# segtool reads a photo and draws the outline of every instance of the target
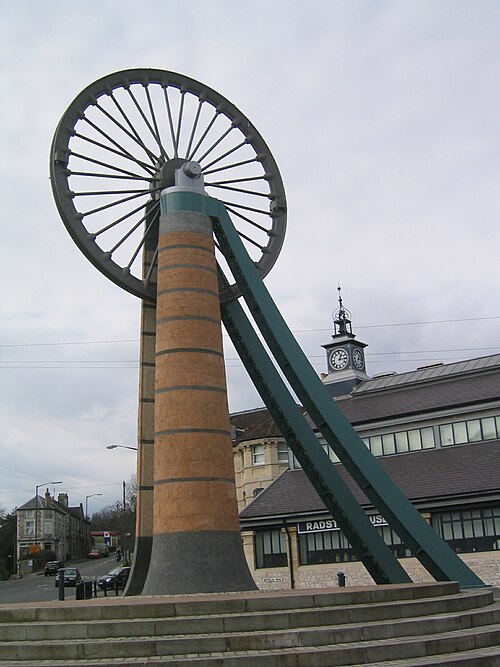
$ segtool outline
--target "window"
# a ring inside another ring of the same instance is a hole
[[[397,432],[363,438],[363,442],[367,445],[371,452],[375,456],[381,456],[399,453],[405,453],[409,451],[414,451],[431,448],[435,447],[434,429],[431,427]]]
[[[396,445],[396,449],[397,453],[401,453],[408,452],[409,450],[408,433],[405,431],[399,432],[395,434]]]
[[[495,424],[495,417],[488,417],[490,418],[485,418],[481,420],[482,426],[483,436],[485,440],[490,439],[495,439],[497,436]]]
[[[471,420],[466,422],[467,428],[467,434],[469,442],[475,442],[481,440],[481,429],[480,420]]]
[[[339,530],[299,533],[299,552],[301,565],[309,565],[327,563],[336,563],[354,561],[358,560],[357,556],[343,533]],[[401,558],[411,556],[411,552],[403,545],[398,535],[387,525],[377,525],[377,530],[396,557]]]
[[[421,441],[420,430],[418,429],[414,429],[409,431],[408,432],[409,447],[410,451],[417,451],[422,449],[422,445]]]
[[[319,532],[299,534],[299,541],[300,565],[307,565],[327,563],[344,562],[357,559],[353,553],[349,543],[340,530]]]
[[[458,553],[495,550],[500,550],[500,506],[489,508],[444,513],[433,515],[432,524],[437,533]]]
[[[390,433],[391,434],[386,434],[382,436],[382,443],[383,451],[384,455],[392,454],[396,453],[395,440],[394,434]]]
[[[264,463],[264,445],[260,444],[256,445],[252,445],[252,457],[253,465],[259,465]]]
[[[335,463],[339,462],[340,460],[333,450],[327,443],[323,443],[322,446],[324,450],[328,456],[331,461]]]
[[[281,530],[270,530],[268,531],[259,531],[254,534],[254,548],[256,568],[267,568],[278,567],[287,565],[287,558],[285,537]]]
[[[467,437],[466,422],[458,422],[453,424],[453,435],[455,444],[462,444],[468,442]]]
[[[278,462],[283,463],[288,463],[288,446],[286,442],[279,442],[278,445]]]
[[[494,439],[500,436],[500,417],[488,417],[484,418],[468,420],[441,425],[439,428],[442,446],[446,446],[458,444],[462,444],[484,440]]]
[[[253,491],[253,496],[254,498],[258,496],[264,489],[262,488],[255,488]]]
[[[420,429],[421,438],[422,442],[422,448],[425,449],[434,448],[435,444],[434,429],[430,427]]]
[[[30,535],[34,535],[34,530],[35,524],[34,520],[26,520],[25,525],[25,534]]]
[[[379,456],[383,455],[382,443],[382,439],[381,436],[374,436],[370,438],[369,439],[370,445],[370,449],[373,455],[375,456]]]

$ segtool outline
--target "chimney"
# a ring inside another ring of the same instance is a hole
[[[68,494],[66,493],[59,493],[58,496],[58,503],[59,503],[65,507],[67,508],[69,503],[68,496]]]
[[[46,489],[45,496],[45,506],[48,507],[50,506],[50,503],[52,499],[51,497],[48,489]]]

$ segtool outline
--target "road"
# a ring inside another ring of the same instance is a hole
[[[20,579],[0,582],[0,605],[14,603],[47,601],[58,600],[58,589],[55,585],[55,576],[44,577],[43,573],[27,575]],[[92,580],[108,572],[118,566],[122,565],[122,562],[118,563],[113,556],[103,559],[66,563],[67,567],[76,567],[80,572],[83,580]],[[65,599],[75,599],[75,587],[65,587]]]

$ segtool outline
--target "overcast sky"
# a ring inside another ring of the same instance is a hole
[[[176,71],[207,84],[233,102],[259,129],[280,167],[288,198],[288,229],[282,252],[265,283],[318,373],[327,370],[322,345],[330,340],[339,282],[358,338],[367,343],[367,372],[402,371],[437,361],[450,362],[500,351],[499,260],[500,234],[498,220],[499,158],[500,3],[493,1],[364,1],[216,0],[181,3],[168,0],[22,1],[0,5],[1,145],[1,328],[0,505],[9,510],[33,497],[36,485],[61,480],[73,506],[92,494],[103,493],[88,500],[90,513],[121,497],[121,483],[135,471],[135,452],[104,449],[111,442],[135,446],[137,435],[139,300],[110,282],[91,265],[71,240],[55,207],[48,177],[49,146],[60,116],[79,91],[101,76],[130,67],[150,67]],[[230,408],[235,412],[262,404],[225,337]]]

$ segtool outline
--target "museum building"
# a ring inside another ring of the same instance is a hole
[[[500,586],[500,354],[447,364],[438,363],[409,372],[384,374],[370,378],[366,373],[364,349],[366,344],[356,340],[351,328],[350,315],[340,300],[332,342],[325,346],[329,372],[321,376],[327,389],[379,463],[435,530],[487,584]],[[231,422],[235,430],[233,445],[241,527],[246,556],[259,589],[281,589],[338,585],[338,572],[345,575],[347,585],[361,585],[373,582],[294,457],[266,409],[231,414]],[[357,500],[415,582],[432,579],[354,482],[327,443],[322,444]]]

